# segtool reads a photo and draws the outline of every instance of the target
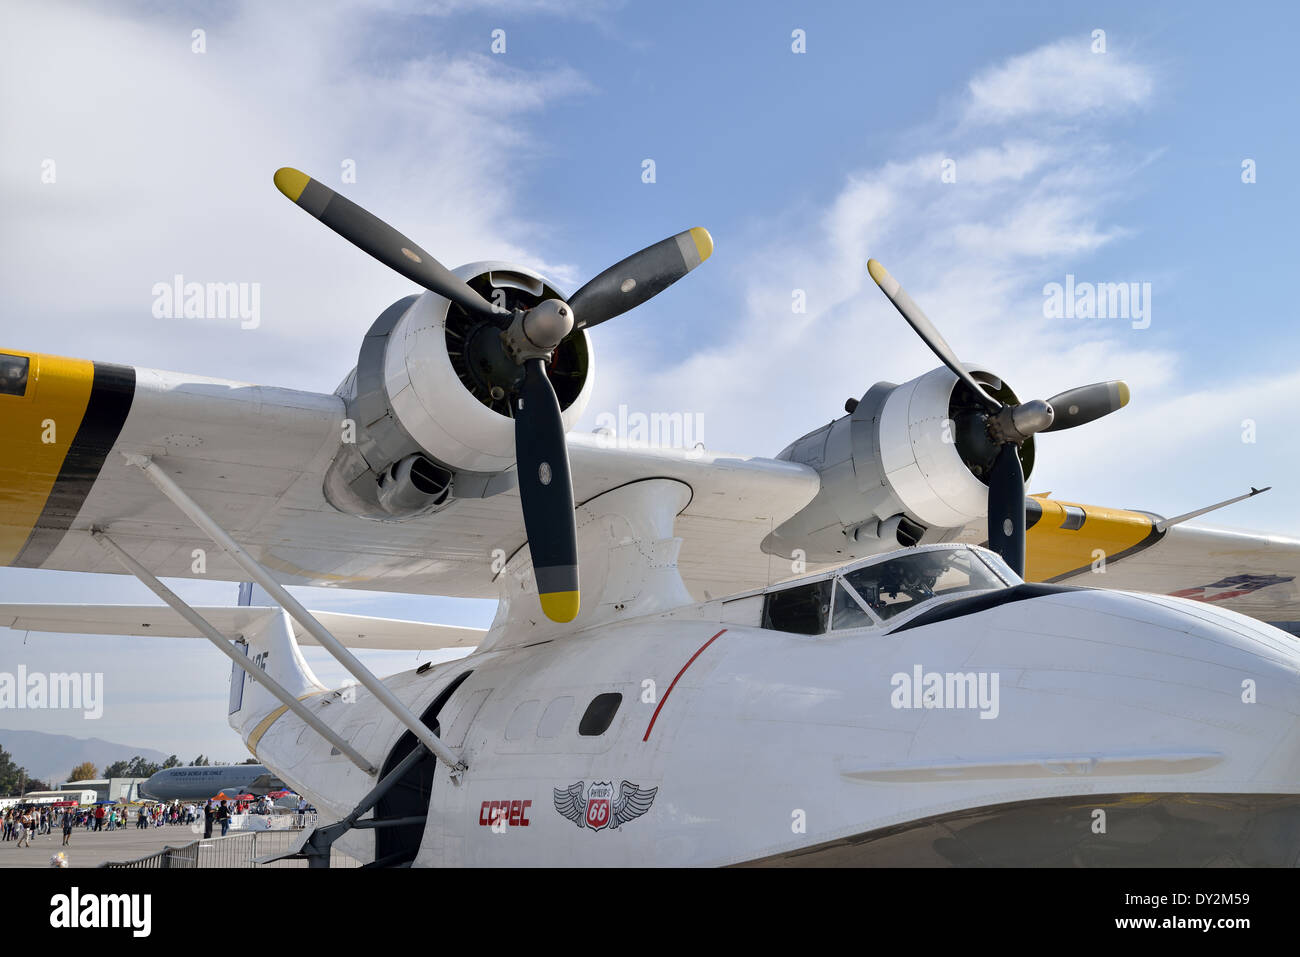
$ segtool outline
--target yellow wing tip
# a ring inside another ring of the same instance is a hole
[[[871,277],[878,285],[883,287],[886,282],[891,277],[887,270],[875,258],[869,258],[867,264],[867,268]]]
[[[283,167],[276,171],[274,178],[275,185],[287,198],[296,203],[307,185],[310,181],[310,177],[300,171],[290,167]]]
[[[542,593],[539,597],[543,611],[549,619],[558,623],[566,623],[573,620],[577,616],[580,605],[580,591],[566,591],[562,592]]]
[[[690,230],[691,236],[696,246],[701,262],[705,261],[712,255],[714,248],[714,244],[710,233],[704,227],[695,227]]]
[[[1122,408],[1128,404],[1130,399],[1130,389],[1126,383],[1121,381],[1117,383],[1117,387],[1119,398],[1119,407]]]

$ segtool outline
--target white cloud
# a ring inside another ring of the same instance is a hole
[[[1145,104],[1152,93],[1154,80],[1149,68],[1129,60],[1124,54],[1113,49],[1103,53],[1093,53],[1087,37],[1080,36],[1061,40],[1007,60],[978,74],[969,82],[965,118],[974,122],[1003,122],[1033,116],[1063,119],[1090,113],[1110,113]]]
[[[24,42],[10,45],[0,67],[6,144],[0,159],[0,195],[7,212],[0,262],[6,340],[13,346],[181,370],[222,368],[229,377],[328,391],[345,375],[361,335],[383,306],[415,289],[291,206],[272,186],[272,172],[283,164],[301,168],[383,216],[449,265],[480,259],[510,259],[543,268],[563,278],[573,270],[543,259],[540,228],[515,213],[519,192],[529,187],[516,157],[548,148],[530,135],[531,118],[561,97],[582,93],[586,83],[570,68],[552,65],[528,72],[483,52],[421,50],[416,58],[386,48],[394,11],[380,5],[348,3],[305,8],[287,31],[285,14],[255,2],[237,6],[229,16],[203,16],[207,53],[191,52],[191,19],[159,14],[136,20],[97,9],[19,3],[6,9],[7,28]],[[232,322],[154,319],[151,289],[179,272],[189,280],[261,283],[261,327],[245,332]],[[57,183],[40,182],[44,159],[56,161]],[[341,183],[342,162],[356,161],[356,184]],[[346,349],[303,350],[302,342],[348,343]]]
[[[877,256],[904,284],[967,361],[982,362],[1008,377],[1024,397],[1052,394],[1075,385],[1137,372],[1143,387],[1159,387],[1175,358],[1132,336],[1127,323],[1062,325],[1043,317],[1042,287],[1126,234],[1124,223],[1114,222],[1111,181],[1128,173],[1134,164],[1089,135],[1048,129],[1035,136],[992,137],[978,130],[949,151],[929,151],[853,172],[819,217],[810,216],[804,228],[755,252],[736,272],[745,308],[724,342],[667,369],[643,368],[639,359],[602,350],[595,410],[626,402],[641,409],[704,411],[708,445],[766,454],[838,414],[846,396],[861,394],[878,379],[901,381],[937,364],[867,277],[865,259]],[[808,313],[792,314],[791,292],[806,290]],[[941,181],[944,159],[955,160],[956,183]],[[1051,57],[1039,50],[1021,59],[1035,64]]]
[[[1137,330],[1125,319],[1070,321],[1044,318],[1042,287],[1070,273],[1100,281],[1152,280],[1156,299],[1182,276],[1094,276],[1091,257],[1133,235],[1121,202],[1146,158],[1108,142],[1105,122],[1152,91],[1152,74],[1136,64],[1118,64],[1118,78],[1081,68],[1059,43],[1007,61],[974,84],[989,103],[1002,103],[1002,115],[1033,109],[1049,121],[1070,119],[1083,108],[1096,109],[1100,120],[1084,129],[1046,121],[1034,136],[1002,137],[987,127],[965,126],[958,148],[904,157],[854,172],[806,225],[750,254],[735,271],[739,314],[718,343],[664,369],[614,347],[600,349],[598,388],[588,415],[626,402],[631,410],[702,413],[709,447],[772,455],[788,442],[842,414],[842,402],[880,380],[901,382],[938,364],[866,276],[865,260],[875,255],[900,279],[966,361],[982,363],[1005,377],[1023,399],[1048,396],[1085,383],[1123,377],[1133,387],[1133,404],[1103,423],[1040,438],[1038,464],[1030,485],[1090,503],[1152,508],[1173,515],[1295,471],[1285,418],[1300,379],[1259,381],[1247,373],[1227,373],[1210,388],[1180,378],[1180,357],[1158,333],[1174,320],[1156,309],[1153,330]],[[1300,531],[1300,508],[1279,498],[1224,514],[1223,521],[1294,533]],[[1061,61],[1076,83],[1091,79],[1092,90],[1016,101],[1011,77],[1025,83]],[[1241,443],[1241,420],[1258,420],[1259,443]],[[806,290],[808,313],[793,314],[791,291]],[[956,159],[957,182],[940,182],[941,162]]]
[[[529,72],[482,53],[436,53],[439,31],[429,28],[418,58],[391,53],[392,17],[437,11],[387,3],[304,4],[287,13],[255,1],[201,14],[144,7],[138,15],[98,7],[17,2],[5,6],[6,54],[0,61],[0,123],[7,147],[0,153],[0,197],[6,216],[0,247],[0,326],[6,346],[327,391],[347,373],[367,326],[386,304],[416,289],[290,205],[271,185],[278,166],[297,165],[385,217],[449,265],[480,259],[511,259],[545,269],[562,280],[573,270],[544,259],[541,229],[514,211],[529,183],[517,156],[549,148],[530,134],[533,118],[561,97],[583,94],[585,83],[573,70],[549,64]],[[38,636],[0,630],[0,657],[37,666],[104,670],[111,709],[96,727],[49,711],[30,714],[33,728],[237,759],[243,749],[223,721],[228,665],[202,642]],[[247,332],[236,324],[152,318],[152,285],[179,272],[191,280],[261,282],[262,325]],[[154,602],[153,596],[129,578],[4,569],[0,598],[11,601]],[[355,612],[487,624],[492,603],[350,595],[344,607]],[[195,602],[231,603],[234,585],[180,581],[176,590]],[[570,4],[521,0],[488,6],[508,12],[567,13]],[[383,673],[411,666],[415,656],[370,651],[360,656]],[[207,53],[191,53],[191,29],[206,28]],[[357,161],[357,183],[339,182],[343,159]],[[41,184],[42,160],[56,160],[57,183]],[[324,665],[320,676],[340,681],[338,665]],[[601,5],[574,4],[585,17]]]

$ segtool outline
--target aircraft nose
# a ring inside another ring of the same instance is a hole
[[[1226,788],[1295,793],[1300,783],[1300,638],[1241,615],[1185,599],[1092,590],[1066,593],[1004,607],[998,627],[1020,633],[1017,690],[1062,694],[1074,699],[1094,699],[1079,712],[1090,716],[1085,736],[1093,741],[1108,740],[1112,751],[1153,749],[1204,755],[1210,766],[1203,774]]]

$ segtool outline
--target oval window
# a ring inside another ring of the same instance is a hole
[[[579,725],[579,734],[585,736],[598,736],[604,733],[610,726],[616,714],[621,703],[622,693],[604,693],[595,697],[591,702],[583,715]]]

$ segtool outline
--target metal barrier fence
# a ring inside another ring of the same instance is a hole
[[[179,847],[166,847],[160,851],[135,860],[120,862],[106,862],[100,867],[109,868],[278,868],[299,868],[308,866],[305,860],[283,860],[262,864],[255,863],[257,858],[288,852],[302,832],[298,829],[254,831],[230,834],[224,837],[196,840]],[[357,860],[336,849],[331,854],[331,868],[355,868],[361,866]]]

